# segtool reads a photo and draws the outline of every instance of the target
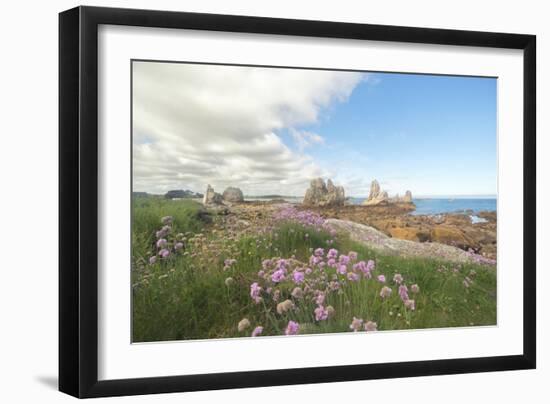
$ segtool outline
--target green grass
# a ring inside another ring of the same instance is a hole
[[[148,197],[139,197],[132,200],[132,254],[134,262],[148,258],[153,244],[156,240],[155,233],[161,226],[160,219],[165,216],[173,216],[174,220],[174,231],[183,233],[188,232],[199,232],[211,219],[205,212],[200,204],[191,200],[173,200]]]
[[[379,294],[381,285],[374,279],[347,283],[341,294],[329,294],[325,305],[333,305],[336,316],[325,321],[315,322],[313,312],[316,306],[312,301],[294,300],[298,309],[282,315],[275,312],[276,303],[265,299],[263,303],[255,304],[250,297],[250,284],[257,280],[264,259],[295,256],[299,261],[308,262],[312,249],[327,246],[327,241],[335,238],[327,233],[298,225],[285,223],[276,226],[271,233],[264,236],[220,239],[216,233],[211,232],[212,224],[199,205],[191,201],[136,200],[134,204],[133,249],[133,338],[134,342],[237,337],[250,335],[251,328],[241,333],[237,331],[237,323],[244,318],[248,318],[252,326],[261,325],[265,328],[262,335],[281,335],[290,319],[299,322],[303,333],[347,332],[353,316],[377,322],[379,330],[430,328],[496,324],[496,272],[494,268],[476,265],[446,264],[436,260],[414,259],[380,255],[340,235],[329,245],[343,253],[356,250],[360,260],[374,259],[377,263],[373,275],[384,274],[393,292],[389,299],[380,299]],[[155,232],[160,226],[160,216],[174,216],[174,232],[205,234],[186,238],[185,252],[153,265],[143,264],[154,250]],[[390,281],[395,272],[402,274],[407,285],[419,284],[420,294],[410,296],[416,301],[416,311],[406,310],[397,293],[397,287]],[[290,280],[278,285],[285,300],[295,286]],[[475,270],[474,282],[467,289],[463,284],[464,278]],[[237,261],[230,269],[224,270],[225,258],[233,258]],[[227,287],[225,281],[230,276],[234,282]]]

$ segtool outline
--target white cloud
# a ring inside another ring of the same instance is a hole
[[[299,150],[302,151],[306,148],[316,144],[324,144],[324,139],[318,134],[307,131],[301,131],[291,128],[290,133],[297,145]]]
[[[318,122],[321,111],[336,102],[345,102],[362,77],[360,73],[304,70],[143,62],[133,62],[133,137],[134,190],[162,193],[170,189],[190,189],[203,192],[209,182],[220,192],[228,185],[240,186],[245,194],[279,193],[300,195],[304,192],[310,178],[328,174],[303,152],[306,147],[323,143],[323,138],[317,134],[301,130],[300,126]],[[297,152],[292,151],[275,132],[288,129],[299,148]]]

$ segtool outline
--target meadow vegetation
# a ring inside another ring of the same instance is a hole
[[[324,224],[324,219],[315,213],[284,207],[259,227],[250,226],[246,231],[236,231],[227,225],[226,216],[207,212],[199,203],[189,200],[166,200],[158,198],[136,198],[133,202],[132,244],[132,325],[134,342],[324,333],[333,332],[365,332],[427,328],[496,325],[496,270],[493,265],[457,264],[428,259],[415,259],[381,255],[353,241],[345,234],[336,234]]]

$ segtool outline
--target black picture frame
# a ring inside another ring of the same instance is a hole
[[[536,368],[536,88],[536,36],[529,35],[466,31],[288,19],[110,8],[78,7],[59,14],[59,296],[59,391],[81,398],[298,384],[510,370]],[[523,50],[524,69],[523,112],[524,175],[523,202],[524,233],[523,292],[523,351],[522,355],[307,368],[209,374],[98,381],[98,104],[98,28],[99,24],[168,28],[350,39],[518,49]]]

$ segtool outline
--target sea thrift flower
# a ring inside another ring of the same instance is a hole
[[[309,268],[306,268],[304,272],[308,275],[312,273],[312,269],[308,267]]]
[[[399,295],[402,300],[403,301],[407,301],[409,298],[408,293],[408,289],[406,285],[400,285],[398,291]]]
[[[162,248],[166,246],[168,244],[166,239],[162,238],[158,240],[156,244],[157,248]]]
[[[255,302],[257,304],[261,302],[261,299],[260,295],[261,291],[262,288],[257,284],[259,283],[255,282],[250,285],[250,295],[251,297]]]
[[[368,332],[377,331],[377,323],[372,321],[367,321],[364,325],[364,330]]]
[[[265,274],[265,271],[263,270],[261,270],[257,273],[258,277],[263,278]]]
[[[324,256],[324,249],[322,248],[317,248],[316,250],[315,248],[314,254],[315,256],[320,257]]]
[[[353,272],[349,272],[347,275],[347,279],[353,282],[359,281],[359,275]]]
[[[225,285],[229,287],[230,286],[234,283],[234,279],[231,277],[229,277],[225,279]]]
[[[316,297],[315,299],[315,303],[318,305],[322,305],[324,303],[325,299],[325,294],[321,292],[319,292]]]
[[[418,285],[417,284],[413,284],[411,287],[411,292],[417,294],[415,293],[419,293],[420,289]]]
[[[314,311],[316,321],[320,321],[325,320],[328,318],[329,314],[327,310],[322,306],[318,306]]]
[[[346,265],[339,265],[338,268],[337,272],[340,274],[346,274],[347,270],[347,269]]]
[[[377,278],[377,280],[381,283],[385,283],[386,281],[386,279],[384,275],[379,275]]]
[[[296,299],[301,299],[303,296],[303,290],[299,287],[295,287],[291,293],[292,297],[293,297]]]
[[[155,256],[151,256],[149,259],[149,264],[153,265],[154,264],[156,263],[157,259],[157,257]]]
[[[382,298],[386,298],[390,296],[392,291],[392,289],[386,286],[383,286],[380,292],[380,297]]]
[[[250,327],[250,322],[247,318],[243,318],[238,324],[238,331],[241,332]]]
[[[370,271],[374,270],[375,266],[375,262],[372,260],[368,260],[367,264],[367,268],[366,268],[368,272],[372,272]]]
[[[352,323],[350,324],[349,328],[356,332],[360,329],[363,324],[363,320],[359,318],[353,317]]]
[[[303,282],[304,280],[304,273],[299,271],[296,271],[296,269],[293,273],[293,278],[294,282],[298,284]]]
[[[263,328],[262,326],[258,326],[256,327],[255,327],[251,335],[251,337],[256,337],[262,333],[263,332]]]
[[[300,326],[298,323],[291,320],[290,320],[285,330],[285,334],[288,335],[297,335],[299,331]]]
[[[393,278],[393,281],[398,284],[401,284],[403,282],[403,278],[401,274],[395,274]]]
[[[294,303],[290,300],[288,299],[282,302],[277,305],[277,311],[279,314],[283,314],[290,310],[294,307]]]
[[[339,263],[344,266],[349,264],[350,260],[350,258],[348,256],[344,255],[340,255],[339,259]]]
[[[284,280],[285,279],[285,275],[283,270],[281,269],[279,269],[272,274],[271,279],[273,282],[278,283]]]
[[[327,254],[327,258],[331,259],[331,258],[335,259],[337,257],[338,253],[339,252],[335,249],[329,249],[328,253]]]
[[[357,252],[351,251],[348,254],[348,255],[350,259],[350,260],[355,261],[357,260],[358,256]]]
[[[334,258],[330,258],[329,260],[328,258],[327,265],[330,267],[335,268],[337,265],[336,260]]]
[[[168,232],[168,231],[163,228],[163,229],[160,230],[156,232],[156,235],[157,239],[163,238],[167,236]]]
[[[179,242],[177,243],[176,243],[174,247],[176,249],[174,250],[179,250],[183,248],[184,244],[183,246],[183,243]]]
[[[411,310],[414,311],[415,309],[415,301],[413,300],[408,299],[404,301],[404,304],[406,308]]]
[[[159,255],[163,258],[167,258],[170,254],[170,251],[167,249],[163,249],[159,251]]]
[[[281,294],[280,290],[277,289],[273,294],[272,299],[276,302],[278,301],[280,297],[280,292]]]
[[[162,217],[161,221],[163,225],[168,225],[172,224],[173,220],[173,217],[171,216],[164,216],[166,217]]]

